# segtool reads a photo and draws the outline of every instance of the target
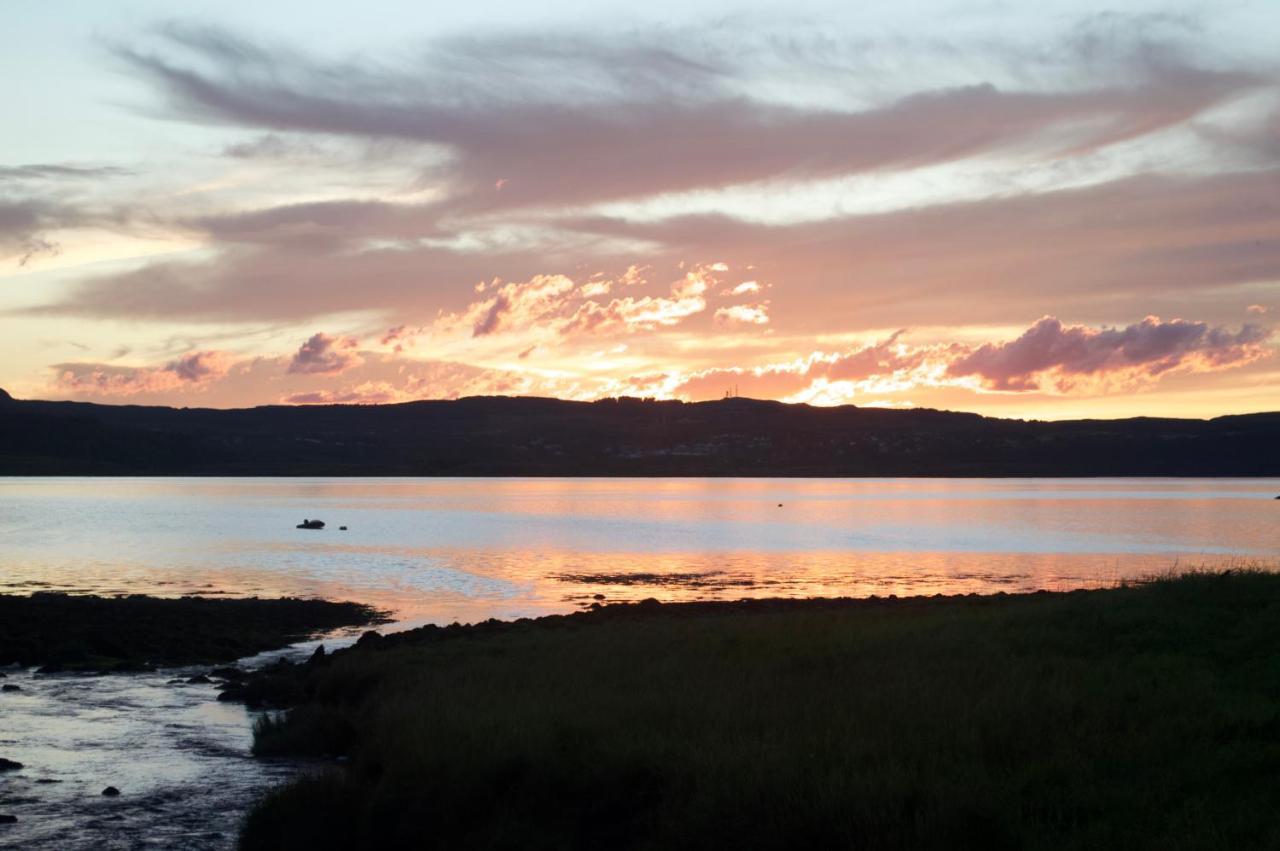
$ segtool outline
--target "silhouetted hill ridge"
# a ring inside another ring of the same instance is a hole
[[[534,397],[471,397],[455,400],[424,400],[390,405],[266,406],[243,409],[182,408],[13,399],[0,389],[0,474],[263,475],[478,475],[909,476],[1280,475],[1280,413],[1234,415],[1205,420],[1142,417],[1118,420],[1022,421],[940,410],[810,406],[740,398],[693,403],[625,398],[583,402]]]

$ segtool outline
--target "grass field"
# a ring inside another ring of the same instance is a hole
[[[310,774],[266,798],[249,817],[241,839],[243,849],[464,848],[579,849],[625,848],[1228,849],[1280,846],[1280,574],[1237,571],[1186,575],[1100,591],[985,597],[608,607],[598,612],[506,625],[427,630],[374,641],[282,675],[301,705],[260,725],[256,748],[262,754],[344,755],[350,759]]]

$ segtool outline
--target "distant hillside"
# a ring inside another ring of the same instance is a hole
[[[883,410],[852,407],[822,408],[743,399],[696,403],[618,399],[587,403],[538,398],[483,397],[377,406],[267,407],[234,410],[188,409],[14,400],[0,390],[0,474],[207,475],[330,475],[931,476],[1280,475],[1280,412],[1205,420],[1147,419],[1028,422],[933,410]]]

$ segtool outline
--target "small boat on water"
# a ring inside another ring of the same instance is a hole
[[[299,529],[318,530],[325,528],[325,524],[322,520],[304,519],[304,521],[295,527]]]

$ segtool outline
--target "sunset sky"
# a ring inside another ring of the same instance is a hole
[[[1077,2],[716,3],[420,2],[193,2],[53,0],[5,4],[0,54],[0,385],[17,397],[196,406],[376,402],[496,394],[592,399],[623,394],[697,400],[739,395],[823,404],[940,407],[1014,417],[1209,416],[1280,408],[1280,2],[1126,3],[1090,9]]]

